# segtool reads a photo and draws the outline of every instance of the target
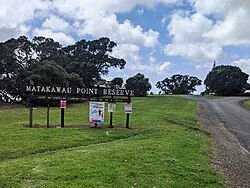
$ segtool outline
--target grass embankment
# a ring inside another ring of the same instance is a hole
[[[133,99],[133,111],[130,122],[132,129],[90,129],[56,128],[52,129],[42,128],[26,128],[22,125],[28,124],[29,110],[25,108],[9,109],[0,112],[0,187],[107,187],[178,187],[203,187],[223,187],[222,181],[211,168],[208,156],[210,151],[208,137],[195,120],[195,103],[177,96],[149,96],[151,97]],[[72,125],[87,124],[88,118],[88,103],[70,105],[66,110],[65,125]],[[113,121],[114,125],[125,125],[125,115],[122,111],[124,105],[118,104]],[[34,124],[46,124],[46,108],[39,108],[35,110],[34,119]],[[60,112],[58,108],[51,108],[50,114],[51,118],[51,124],[60,124]],[[105,121],[109,123],[107,112]]]
[[[250,100],[246,100],[241,103],[248,109],[250,109]]]

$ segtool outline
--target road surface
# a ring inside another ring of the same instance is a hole
[[[233,187],[250,188],[250,110],[246,109],[241,105],[241,101],[250,99],[249,97],[228,97],[217,99],[209,99],[201,97],[195,96],[182,96],[184,97],[198,102],[197,113],[197,117],[201,125],[204,126],[210,136],[211,136],[213,145],[213,151],[212,162],[214,166],[223,176],[228,186],[229,187]]]

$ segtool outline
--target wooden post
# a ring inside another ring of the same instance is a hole
[[[126,128],[129,128],[129,123],[130,113],[127,113],[126,120]],[[128,96],[128,102],[126,103],[130,104],[131,102],[131,98],[132,97]]]
[[[33,126],[33,107],[30,107],[30,120],[29,125],[31,129]]]
[[[64,108],[61,108],[61,128],[65,127],[64,126]]]
[[[110,112],[110,123],[109,128],[113,128],[115,126],[112,125],[113,113],[114,112]]]
[[[109,128],[114,128],[113,124],[112,126],[113,118],[113,111],[111,111],[110,114],[110,123]],[[114,103],[113,102],[114,96],[111,96],[111,100],[112,106]]]
[[[33,103],[32,105],[30,101],[29,101],[31,106],[30,107],[30,126],[32,129],[33,125]],[[33,80],[30,80],[30,85],[34,85],[34,84]],[[33,91],[30,95],[32,96],[33,95]]]
[[[126,120],[126,128],[129,128],[129,113],[127,113]]]
[[[48,102],[47,109],[47,128],[49,128],[49,108],[50,104]]]

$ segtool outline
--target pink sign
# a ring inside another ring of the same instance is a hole
[[[60,102],[60,108],[66,108],[66,101],[62,100]]]

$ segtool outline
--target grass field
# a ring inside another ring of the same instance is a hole
[[[250,108],[250,100],[245,100],[244,102],[243,100],[243,105],[244,105],[248,108]]]
[[[101,128],[69,128],[73,125],[88,125],[88,103],[74,104],[68,106],[65,113],[65,128],[29,128],[25,127],[29,121],[29,110],[24,107],[14,109],[0,110],[0,187],[71,187],[111,187],[124,188],[139,187],[162,188],[168,187],[185,188],[224,187],[223,182],[213,170],[209,162],[210,146],[209,138],[198,124],[195,118],[195,103],[177,96],[151,96],[143,98],[133,98],[133,111],[130,121],[131,129],[120,128],[125,126],[125,115],[122,111],[124,104],[117,104],[117,110],[114,114],[113,124],[118,126],[113,129]],[[46,108],[37,108],[34,112],[34,124],[42,124],[46,127]],[[59,108],[50,108],[50,123],[56,125],[60,125],[60,113]],[[107,112],[104,120],[109,123],[109,117]]]

